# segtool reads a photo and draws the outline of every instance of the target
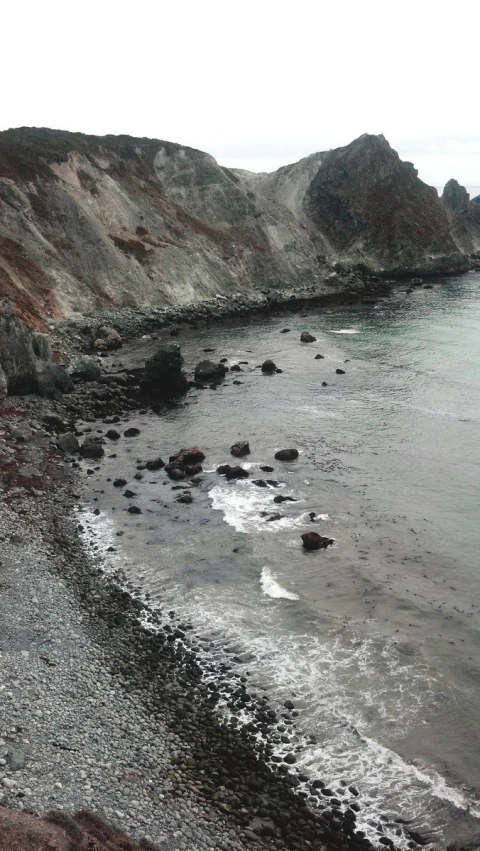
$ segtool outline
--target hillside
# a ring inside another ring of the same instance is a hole
[[[217,294],[245,294],[270,287],[314,286],[317,292],[342,290],[346,283],[331,271],[337,261],[362,272],[386,275],[464,271],[470,264],[452,239],[448,216],[435,191],[421,182],[411,164],[403,163],[382,136],[363,136],[345,148],[314,155],[269,175],[255,175],[222,167],[207,153],[164,141],[118,136],[95,137],[46,129],[24,128],[0,132],[0,296],[13,299],[22,317],[39,329],[46,321],[97,309],[144,305],[187,305]]]

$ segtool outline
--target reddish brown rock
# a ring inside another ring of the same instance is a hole
[[[248,441],[240,441],[231,446],[230,452],[233,456],[238,457],[243,457],[248,454],[250,454],[250,449]]]
[[[197,446],[187,449],[182,449],[177,453],[169,457],[170,464],[173,462],[181,466],[200,463],[206,458],[205,453]]]
[[[326,548],[334,543],[334,540],[314,532],[308,532],[301,535],[303,544],[303,548],[309,551]]]

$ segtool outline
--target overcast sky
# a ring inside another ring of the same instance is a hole
[[[164,2],[93,0],[19,0],[2,6],[2,24],[0,129],[24,125],[53,127],[96,134],[125,133],[179,142],[211,152],[222,164],[257,170],[271,170],[315,151],[344,145],[363,133],[383,133],[402,158],[413,161],[424,181],[439,186],[452,176],[468,186],[480,186],[479,58],[475,39],[480,22],[479,0],[447,2],[440,0],[328,0],[284,2],[277,0],[188,0]]]

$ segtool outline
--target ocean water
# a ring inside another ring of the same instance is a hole
[[[141,429],[138,438],[123,438],[109,448],[99,470],[87,478],[82,510],[88,537],[113,571],[119,567],[150,596],[151,604],[169,608],[192,623],[209,679],[224,661],[249,678],[249,689],[267,693],[274,707],[292,698],[298,712],[290,746],[278,744],[278,754],[294,747],[299,767],[349,799],[343,780],[359,789],[358,827],[378,839],[378,826],[399,845],[408,845],[395,819],[404,818],[436,849],[480,837],[479,639],[480,635],[480,274],[471,274],[434,282],[431,289],[396,286],[390,296],[336,309],[311,308],[300,314],[284,314],[183,331],[179,338],[188,371],[205,356],[243,364],[216,389],[192,390],[181,404],[160,417],[148,412],[127,420]],[[177,504],[178,491],[161,471],[135,479],[138,465],[196,443],[207,453],[200,484],[192,489],[192,505]],[[216,473],[216,465],[231,461],[230,444],[248,438],[252,453],[240,462],[249,469],[250,479],[228,482]],[[154,351],[159,339],[145,339],[111,356],[112,362],[138,365]],[[336,540],[328,550],[304,553],[300,534],[315,530]],[[301,453],[294,463],[275,462],[276,449],[293,446]],[[267,377],[256,367],[269,356],[284,372]],[[111,481],[123,476],[136,496],[128,500]],[[318,340],[312,344],[301,344],[300,331],[309,330]],[[275,504],[276,494],[293,497],[295,501]],[[139,516],[126,512],[132,502],[143,510]],[[260,488],[253,481],[267,478],[274,483]],[[275,468],[270,474],[259,470],[266,463]]]

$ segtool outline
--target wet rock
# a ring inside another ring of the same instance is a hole
[[[73,432],[67,432],[60,435],[57,439],[57,446],[66,454],[71,455],[78,454],[80,450],[80,445],[78,440],[76,436]]]
[[[287,328],[283,328],[285,329],[282,329],[281,333],[289,333],[291,329]]]
[[[105,436],[111,440],[116,440],[120,439],[121,436],[119,432],[114,429],[108,429]]]
[[[97,329],[96,338],[93,345],[96,350],[112,350],[120,348],[123,344],[122,336],[111,326],[102,326]]]
[[[179,464],[175,463],[169,463],[164,469],[170,479],[176,481],[180,481],[185,479],[185,473],[183,469]]]
[[[126,485],[127,484],[127,480],[123,478],[118,478],[113,481],[113,486],[119,488],[117,487],[122,487]]]
[[[248,471],[239,465],[231,467],[227,464],[228,468],[225,473],[227,479],[229,480],[241,478],[246,478],[250,475]]]
[[[124,493],[123,495],[128,499],[134,498],[137,494],[136,493],[132,491],[127,489]]]
[[[295,706],[293,702],[290,700],[286,700],[283,705],[285,709],[290,710],[288,711],[294,710]]]
[[[336,374],[345,374],[345,370],[341,369],[342,368],[337,368],[336,370]]]
[[[235,364],[230,367],[230,371],[233,372],[237,372],[242,371],[241,367],[239,364]]]
[[[266,522],[272,522],[280,520],[285,516],[281,513],[277,513],[275,514],[270,515],[266,518]]]
[[[291,461],[297,459],[299,455],[298,450],[294,448],[286,448],[288,449],[283,449],[276,452],[274,456],[276,460],[287,461]]]
[[[276,495],[274,498],[274,502],[278,504],[280,504],[288,501],[289,502],[293,502],[297,501],[296,499],[290,496]]]
[[[195,368],[195,379],[198,381],[203,381],[220,380],[225,376],[227,369],[224,364],[207,360],[205,360],[198,363]]]
[[[205,459],[205,454],[199,447],[195,446],[187,449],[182,449],[177,453],[169,457],[170,463],[175,463],[182,466],[199,463]]]
[[[201,464],[188,464],[183,467],[184,472],[187,477],[196,477],[199,473],[203,472],[203,468]]]
[[[327,382],[325,381],[322,382],[322,387],[324,387],[328,386]]]
[[[146,361],[140,385],[141,391],[146,394],[162,398],[171,398],[185,393],[188,389],[188,381],[182,369],[183,359],[180,348],[177,344],[172,343],[164,345],[150,358]]]
[[[295,754],[294,754],[290,752],[283,758],[284,763],[289,764],[295,764],[297,760]]]
[[[308,332],[307,331],[303,331],[300,338],[301,342],[308,343],[312,343],[316,341],[316,338]]]
[[[178,503],[186,504],[190,504],[193,502],[193,498],[191,494],[187,493],[186,493],[176,499],[177,504]]]
[[[308,532],[301,535],[303,546],[305,550],[311,551],[323,548],[326,548],[334,543],[334,540],[314,532]]]
[[[87,382],[96,381],[101,376],[102,372],[100,367],[93,358],[86,356],[75,359],[70,366],[69,371],[72,378],[82,380]]]
[[[130,507],[129,505],[128,511],[129,513],[137,515],[142,514],[142,513],[141,509],[138,506],[132,505]]]
[[[262,372],[266,374],[270,374],[275,373],[277,369],[276,365],[273,360],[269,359],[267,359],[262,363],[261,368]]]
[[[358,797],[359,796],[359,792],[357,788],[355,786],[351,785],[347,788],[354,797]]]
[[[261,465],[260,468],[261,471],[266,472],[273,472],[274,470],[274,468],[268,465]]]
[[[227,464],[222,464],[224,465],[219,465],[217,468],[217,473],[220,475],[226,475],[227,471],[231,469],[231,465]]]
[[[316,360],[323,359],[324,359],[324,356],[320,354],[317,354],[315,357]]]
[[[130,427],[124,431],[124,436],[127,437],[134,437],[139,435],[140,434],[140,430],[138,428],[134,427]]]
[[[80,453],[83,457],[93,459],[98,459],[104,456],[105,451],[102,445],[94,438],[86,438],[82,445],[80,447]]]
[[[150,471],[154,471],[159,470],[165,467],[165,462],[159,456],[158,458],[147,461],[145,467]]]
[[[243,457],[250,454],[250,449],[248,441],[241,441],[232,445],[230,449],[231,454],[235,457]]]
[[[252,483],[258,487],[266,488],[268,487],[267,482],[261,479],[259,480],[253,480],[253,482]]]

